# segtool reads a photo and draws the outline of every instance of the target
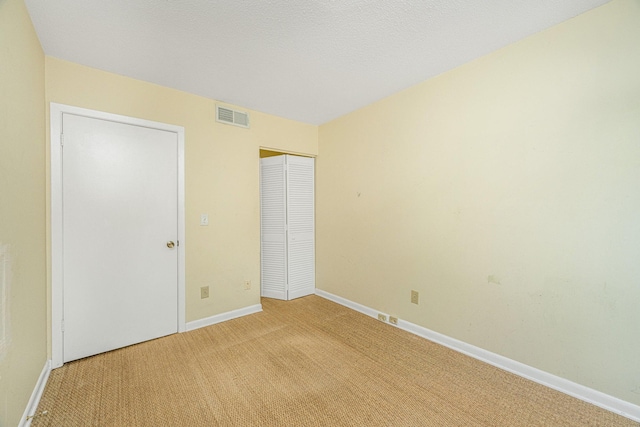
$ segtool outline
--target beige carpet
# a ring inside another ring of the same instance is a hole
[[[49,412],[34,419],[33,426],[443,426],[636,426],[640,424],[490,366],[315,296],[287,302],[263,299],[264,312],[186,333],[174,335],[70,363],[52,372],[38,410]]]

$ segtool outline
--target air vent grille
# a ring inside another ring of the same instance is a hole
[[[219,122],[233,125],[246,128],[249,128],[249,117],[248,113],[220,106],[216,106],[216,120]]]
[[[233,123],[233,110],[221,107],[218,107],[218,120],[224,122]]]
[[[248,122],[248,114],[235,111],[234,112],[234,123],[239,125],[241,126],[248,127],[249,123]]]

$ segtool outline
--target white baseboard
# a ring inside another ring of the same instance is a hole
[[[51,370],[51,361],[47,360],[39,377],[18,426],[21,427],[29,427],[31,424],[31,418],[28,418],[35,414],[49,377]]]
[[[262,304],[256,304],[216,315],[210,317],[189,322],[186,325],[186,331],[191,331],[200,328],[212,325],[247,315],[263,311],[262,310]]]
[[[400,319],[397,326],[399,328],[479,360],[504,370],[592,404],[640,423],[640,406],[634,404],[535,368],[497,354],[447,336],[412,323]],[[378,313],[387,314],[316,288],[316,295],[332,301],[377,319]]]

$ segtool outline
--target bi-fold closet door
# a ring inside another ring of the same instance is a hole
[[[314,202],[314,159],[290,155],[261,158],[260,167],[261,235],[261,296],[266,297],[288,300],[315,293],[315,225]]]

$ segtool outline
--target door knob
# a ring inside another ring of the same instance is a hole
[[[169,248],[173,248],[175,245],[173,241],[169,241],[168,243],[167,241],[167,247]]]

